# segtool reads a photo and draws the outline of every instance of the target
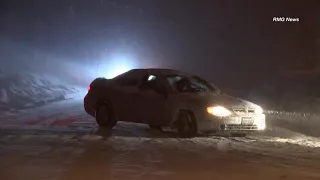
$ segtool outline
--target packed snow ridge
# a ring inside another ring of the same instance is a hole
[[[52,102],[66,99],[69,95],[79,92],[76,88],[66,85],[59,80],[53,77],[47,76],[43,74],[18,73],[7,73],[2,71],[0,74],[0,111],[30,107],[38,106],[46,104]]]

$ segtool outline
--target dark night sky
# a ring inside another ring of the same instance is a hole
[[[17,42],[41,51],[62,56],[74,61],[85,62],[93,59],[96,54],[107,49],[111,51],[122,49],[133,54],[142,61],[157,61],[164,67],[181,69],[197,73],[221,84],[225,82],[244,82],[252,84],[280,70],[298,68],[302,69],[311,68],[315,65],[319,48],[316,44],[317,38],[319,39],[320,7],[316,0],[284,1],[259,1],[235,0],[231,1],[223,0],[217,1],[207,0],[71,0],[2,0],[0,8],[0,31],[2,40]],[[301,19],[298,23],[283,23],[271,21],[275,17],[292,17]]]

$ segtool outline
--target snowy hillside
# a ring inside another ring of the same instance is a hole
[[[51,102],[65,99],[67,95],[73,94],[77,92],[77,88],[70,87],[65,85],[57,79],[41,74],[15,74],[0,72],[0,111],[19,108],[23,108],[42,105]]]

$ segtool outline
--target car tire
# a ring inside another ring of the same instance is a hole
[[[162,126],[158,126],[150,125],[149,123],[149,127],[152,129],[155,129],[159,131],[162,131]]]
[[[188,138],[195,137],[197,134],[197,125],[196,121],[193,117],[191,113],[187,111],[180,111],[177,122],[177,127],[179,136],[183,138]]]
[[[101,127],[109,128],[111,129],[115,126],[117,122],[115,118],[114,114],[109,104],[105,103],[104,103],[100,105],[99,105],[96,112],[96,116],[95,114],[97,124]]]

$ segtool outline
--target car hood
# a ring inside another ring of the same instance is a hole
[[[255,108],[259,105],[257,105],[251,102],[238,98],[225,94],[220,94],[210,93],[212,94],[204,93],[200,93],[198,94],[191,96],[193,97],[189,96],[187,99],[190,101],[197,101],[202,103],[200,104],[204,103],[207,105],[219,105],[230,108],[244,108],[246,107],[251,108]]]

